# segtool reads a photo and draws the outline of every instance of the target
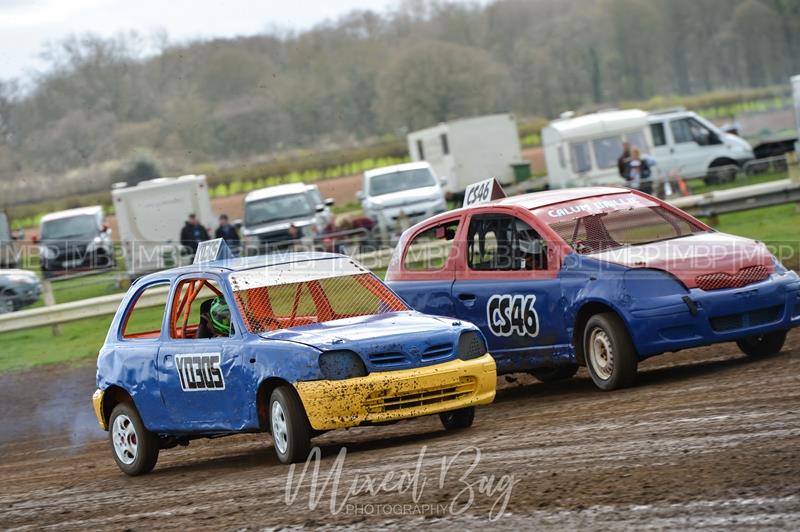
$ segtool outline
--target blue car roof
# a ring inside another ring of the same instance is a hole
[[[146,275],[137,280],[136,284],[155,279],[174,278],[187,273],[201,273],[212,272],[221,274],[261,267],[266,267],[299,262],[323,260],[329,260],[337,258],[349,258],[344,255],[336,253],[318,252],[284,252],[248,257],[241,257],[232,259],[218,260],[178,267]]]

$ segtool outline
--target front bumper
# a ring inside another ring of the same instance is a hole
[[[301,381],[294,384],[301,399],[312,427],[317,430],[325,430],[352,427],[364,424],[388,422],[444,412],[466,407],[491,403],[495,397],[496,377],[496,368],[494,360],[488,353],[481,357],[467,361],[457,360],[421,368],[373,373],[367,376],[338,381]]]
[[[690,290],[688,297],[695,306],[694,313],[680,295],[669,302],[662,300],[659,308],[631,310],[626,317],[632,337],[641,358],[665,352],[737,340],[742,338],[800,326],[800,280],[793,274],[773,274],[769,279],[740,288],[705,291],[698,289]]]

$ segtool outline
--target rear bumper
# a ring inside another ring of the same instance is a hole
[[[471,406],[491,403],[495,397],[496,377],[496,365],[491,355],[486,354],[481,357],[467,361],[457,360],[421,368],[373,373],[368,376],[338,381],[302,381],[294,384],[301,399],[312,427],[318,431],[357,426],[362,424],[388,422],[444,412]]]
[[[676,296],[672,304],[666,304],[654,309],[634,309],[626,316],[632,337],[641,358],[665,352],[736,340],[746,337],[800,326],[800,280],[793,274],[771,276],[768,280],[741,288],[707,291],[692,289],[688,295],[690,303],[683,301],[682,296]],[[695,313],[689,308],[692,302],[695,307]]]
[[[94,393],[92,397],[93,408],[98,422],[102,430],[108,430],[103,410],[104,390],[97,389]]]

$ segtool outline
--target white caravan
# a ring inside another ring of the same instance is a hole
[[[514,174],[513,165],[523,163],[517,127],[514,116],[510,114],[497,114],[451,121],[407,134],[408,148],[412,161],[425,161],[429,163],[436,174],[444,180],[444,188],[447,193],[459,196],[471,184],[494,177],[503,185],[514,183]]]
[[[190,263],[192,256],[181,254],[180,233],[190,213],[195,213],[200,224],[207,228],[210,233],[217,221],[211,206],[205,175],[187,175],[175,178],[160,178],[142,182],[134,186],[127,187],[123,186],[112,189],[112,199],[115,210],[127,273],[132,277],[174,266]]]
[[[623,151],[623,141],[639,148],[643,156],[650,155],[652,143],[650,137],[648,115],[641,110],[624,110],[622,111],[608,111],[575,117],[569,117],[553,121],[543,129],[541,135],[548,175],[549,188],[563,188],[579,186],[616,184],[621,185],[625,183],[619,172],[617,162]]]

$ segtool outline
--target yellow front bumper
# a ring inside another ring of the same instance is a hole
[[[103,410],[103,406],[104,390],[97,389],[92,396],[92,400],[94,411],[101,429],[107,430],[107,427]]]
[[[431,366],[411,369],[373,373],[367,376],[337,381],[296,381],[295,386],[304,406],[311,425],[315,430],[324,430],[351,427],[366,423],[379,423],[439,413],[471,406],[491,403],[495,397],[496,377],[496,365],[490,354],[469,361],[456,360]]]

